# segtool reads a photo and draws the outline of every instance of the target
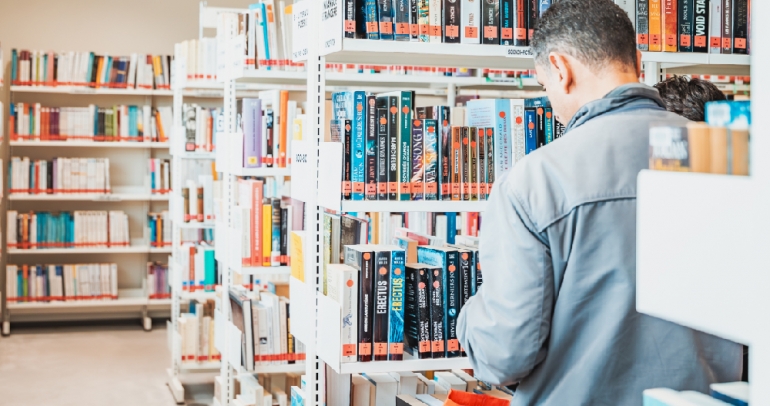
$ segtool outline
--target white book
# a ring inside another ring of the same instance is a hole
[[[419,395],[416,395],[415,398],[420,401],[424,403],[428,406],[443,406],[443,402],[436,398],[428,394],[423,394]]]
[[[102,191],[96,192],[97,188],[97,167],[96,158],[88,158],[86,162],[86,189],[91,193],[103,193]]]
[[[479,44],[481,37],[480,17],[481,13],[481,0],[462,0],[461,7],[460,7],[462,15],[461,20],[461,43]],[[452,122],[453,127],[455,122],[453,120]],[[456,124],[461,126],[463,124]]]
[[[144,142],[148,142],[151,140],[152,122],[151,124],[152,114],[152,109],[150,105],[142,105],[142,112],[143,138]]]
[[[327,293],[329,298],[339,303],[341,308],[342,322],[340,357],[341,362],[357,362],[358,328],[358,323],[357,319],[358,309],[358,293],[359,275],[360,271],[350,266],[343,264],[329,264],[327,267]]]
[[[254,336],[254,362],[255,366],[263,365],[260,357],[262,356],[261,350],[262,346],[261,344],[260,323],[260,308],[264,308],[255,300],[251,300],[252,312],[252,329]]]
[[[259,344],[259,354],[263,357],[270,354],[270,338],[268,328],[269,309],[264,304],[260,303],[255,306],[258,312],[258,316],[257,318],[259,321],[258,325],[254,325],[255,330],[258,334],[259,339],[255,341],[255,354],[257,353],[256,344],[258,340]],[[263,360],[260,361],[260,365],[266,365],[270,363],[269,361]]]
[[[434,394],[435,392],[435,381],[431,380],[430,380],[423,375],[421,374],[417,374],[417,377],[420,382],[425,386],[424,391],[425,394]]]
[[[351,378],[353,388],[352,393],[352,406],[373,406],[375,397],[374,394],[375,389],[373,383],[361,375],[359,374],[353,374]]]
[[[38,242],[37,235],[37,215],[33,213],[30,217],[29,234],[29,241],[30,243],[34,244]],[[37,248],[37,246],[33,245],[32,248]]]
[[[375,388],[375,406],[395,406],[396,397],[398,394],[398,385],[396,380],[387,373],[370,373],[363,376],[372,382]]]
[[[462,370],[458,369],[453,369],[451,372],[459,378],[466,382],[466,387],[465,392],[472,392],[478,385],[478,380],[466,372]]]
[[[138,56],[135,52],[130,55],[130,62],[128,74],[128,88],[134,89],[136,86],[136,80],[137,64]]]
[[[198,179],[198,183],[203,186],[203,209],[204,221],[212,221],[214,217],[213,214],[213,208],[214,204],[213,197],[213,179],[212,175],[199,175]]]
[[[277,11],[275,8],[275,4],[274,0],[261,0],[265,5],[266,14],[266,19],[268,27],[268,37],[270,53],[270,60],[278,60],[283,59],[283,53],[281,47],[278,46],[278,41],[277,37],[280,27],[278,27],[278,20],[276,16]],[[278,123],[277,119],[275,122]]]
[[[525,110],[523,99],[510,99],[511,127],[513,154],[513,164],[519,162],[525,156],[526,150],[526,135],[524,115]]]
[[[18,297],[17,279],[18,277],[18,267],[15,265],[6,265],[6,295],[7,299],[15,298]]]
[[[263,293],[261,303],[268,309],[268,314],[266,318],[269,341],[268,350],[267,354],[272,355],[278,355],[280,351],[280,330],[278,320],[278,299],[276,295],[268,292]],[[268,361],[268,364],[277,364],[278,361]]]
[[[197,190],[197,186],[194,181],[188,180],[187,184],[189,192],[188,191],[189,199],[188,212],[190,216],[190,222],[198,222],[198,208],[197,195],[198,197]]]
[[[448,393],[449,390],[462,391],[466,391],[467,385],[466,381],[460,378],[454,374],[450,372],[444,372],[438,371],[434,373],[434,380],[440,385],[446,388]]]
[[[721,52],[722,20],[722,1],[715,0],[710,0],[710,12],[709,23],[710,21],[709,40],[709,52],[719,54]]]
[[[429,42],[434,43],[442,43],[442,34],[441,36],[442,28],[443,13],[442,8],[442,0],[429,0],[429,17],[430,31]],[[432,35],[436,33],[439,35]],[[438,27],[438,30],[435,28]]]
[[[398,382],[398,394],[412,395],[413,396],[417,394],[417,385],[419,381],[416,374],[412,372],[391,372],[390,375],[392,377]]]
[[[287,311],[287,307],[289,303],[288,299],[281,297],[279,299],[279,316],[280,338],[280,353],[283,360],[278,363],[283,364],[288,364],[288,360],[285,359],[288,353],[288,338]]]
[[[15,210],[8,210],[6,214],[7,227],[6,232],[6,240],[9,245],[18,243],[17,238],[18,212]]]

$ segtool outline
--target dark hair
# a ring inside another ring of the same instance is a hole
[[[659,92],[667,110],[683,116],[693,121],[704,121],[704,111],[706,102],[722,100],[726,100],[725,95],[712,83],[708,81],[695,78],[691,79],[685,76],[674,76],[659,83],[654,86]]]
[[[550,52],[557,51],[571,55],[584,64],[596,70],[600,70],[610,64],[619,64],[632,70],[636,70],[637,58],[634,27],[626,12],[610,0],[562,0],[553,4],[537,21],[531,45],[535,58],[535,62],[543,66],[548,66],[548,56]]]

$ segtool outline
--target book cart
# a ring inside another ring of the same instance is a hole
[[[148,213],[164,210],[168,200],[168,193],[152,193],[147,163],[149,158],[168,158],[168,142],[143,142],[44,141],[17,137],[9,125],[8,147],[4,162],[10,162],[11,155],[28,156],[32,159],[50,159],[58,156],[71,157],[109,158],[112,164],[111,176],[112,186],[110,194],[28,194],[6,193],[2,210],[3,223],[7,222],[6,211],[11,210],[26,211],[123,210],[129,218],[130,244],[124,247],[27,249],[8,247],[7,236],[3,236],[4,245],[2,286],[6,286],[5,264],[35,264],[118,263],[118,299],[104,300],[32,301],[28,302],[8,300],[3,288],[3,335],[9,335],[11,322],[136,318],[141,318],[145,330],[151,330],[151,316],[159,317],[167,314],[172,302],[167,298],[149,299],[146,283],[147,263],[153,261],[164,262],[164,255],[171,252],[170,246],[151,246],[147,218]],[[161,105],[170,101],[171,91],[159,89],[94,88],[58,85],[54,86],[22,86],[11,84],[11,102],[33,103],[42,101],[51,106],[85,106],[91,103],[106,105],[122,103],[129,104]],[[130,170],[140,164],[140,170]]]

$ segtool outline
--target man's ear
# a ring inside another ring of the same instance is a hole
[[[573,68],[570,62],[563,54],[551,52],[548,58],[553,79],[552,84],[562,89],[563,94],[570,94],[573,87]]]
[[[636,51],[637,59],[636,70],[636,74],[637,78],[641,78],[642,60],[642,53],[638,48]]]

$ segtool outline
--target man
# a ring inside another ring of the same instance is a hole
[[[726,100],[725,95],[712,83],[708,81],[695,78],[690,79],[684,76],[674,76],[658,83],[654,87],[658,90],[667,110],[678,114],[692,121],[705,121],[705,104],[710,101]]]
[[[459,315],[458,336],[479,379],[505,385],[520,382],[511,405],[569,406],[582,405],[642,405],[642,390],[657,387],[707,392],[710,382],[740,380],[741,346],[665,321],[635,312],[636,178],[647,165],[649,123],[664,121],[683,124],[687,120],[665,110],[657,90],[639,83],[640,59],[635,47],[635,31],[627,15],[610,0],[564,0],[554,3],[538,22],[533,41],[537,76],[545,88],[558,119],[567,124],[566,136],[528,155],[511,170],[498,179],[484,215],[480,257],[485,282]]]

